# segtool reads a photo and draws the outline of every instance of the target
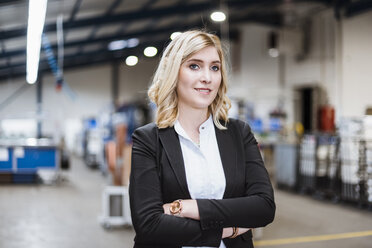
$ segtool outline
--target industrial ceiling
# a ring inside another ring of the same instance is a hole
[[[229,36],[231,40],[239,37],[238,28],[240,24],[253,22],[276,27],[287,25],[296,25],[304,18],[309,17],[317,11],[333,8],[336,18],[345,18],[356,15],[372,8],[372,0],[319,0],[315,1],[295,0],[192,0],[185,1],[177,0],[48,0],[44,32],[50,42],[50,46],[56,58],[58,51],[56,22],[58,18],[63,19],[63,69],[76,68],[102,63],[108,63],[123,59],[129,55],[135,55],[141,57],[146,46],[155,46],[160,52],[165,47],[172,32],[190,29],[203,29],[220,34],[220,24],[214,23],[209,17],[212,11],[222,9],[228,13]],[[0,82],[8,81],[16,78],[25,77],[26,67],[26,43],[28,8],[28,0],[1,0],[0,5]],[[137,37],[139,44],[135,47],[112,51],[108,49],[108,43],[117,40],[126,40]],[[42,45],[40,60],[39,73],[50,72],[51,68],[44,48]]]

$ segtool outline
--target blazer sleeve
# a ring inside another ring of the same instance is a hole
[[[197,199],[202,229],[207,230],[213,227],[212,223],[219,223],[221,227],[231,227],[233,226],[247,228],[253,228],[265,226],[274,220],[276,206],[275,206],[273,189],[266,169],[263,162],[256,140],[248,124],[241,121],[237,121],[236,126],[230,128],[238,128],[242,138],[244,150],[245,182],[245,193],[242,197],[223,199]]]
[[[167,215],[163,213],[163,204],[160,179],[157,171],[156,162],[156,145],[157,139],[155,127],[145,126],[145,128],[137,129],[132,136],[133,140],[132,159],[132,165],[129,188],[130,204],[132,221],[136,234],[135,242],[139,244],[148,244],[196,246],[219,246],[222,236],[222,228],[205,230],[202,229],[199,221],[173,216]]]

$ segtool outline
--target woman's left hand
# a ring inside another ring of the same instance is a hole
[[[196,200],[189,199],[187,200],[182,200],[182,209],[179,215],[176,215],[179,217],[188,218],[196,220],[200,220],[199,211]],[[172,215],[169,210],[171,203],[168,203],[163,205],[164,214]]]
[[[169,208],[170,210],[170,205],[172,204],[168,203],[163,205],[164,214],[171,215],[170,211]]]

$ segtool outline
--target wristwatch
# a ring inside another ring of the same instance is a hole
[[[182,210],[182,201],[180,200],[177,200],[173,201],[170,205],[169,210],[172,215],[180,215]]]

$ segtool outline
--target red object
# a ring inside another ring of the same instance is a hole
[[[57,84],[56,86],[56,90],[57,92],[61,91],[62,87],[62,85],[61,84]]]
[[[335,130],[335,111],[333,107],[329,105],[325,105],[325,106],[320,107],[319,112],[319,130],[325,132],[334,132]]]

